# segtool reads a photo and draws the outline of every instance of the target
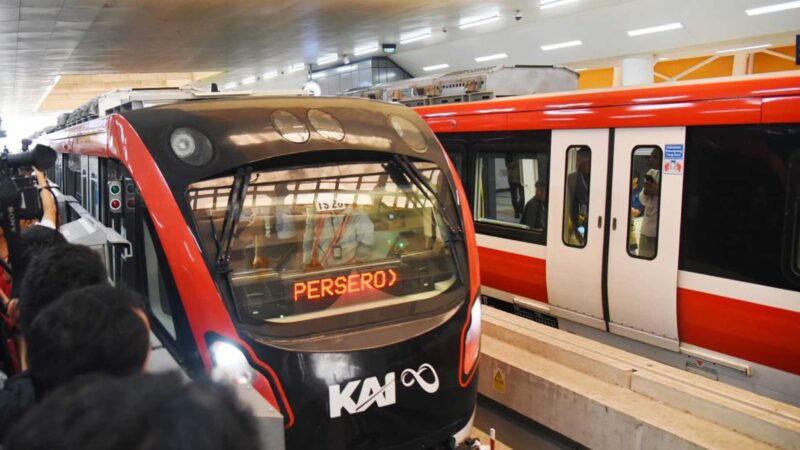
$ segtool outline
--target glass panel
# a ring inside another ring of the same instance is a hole
[[[654,259],[657,254],[658,229],[660,198],[660,189],[662,170],[662,152],[660,148],[655,146],[637,146],[633,151],[631,162],[631,177],[628,252],[630,256],[645,259]]]
[[[572,146],[567,149],[566,158],[563,233],[562,239],[565,245],[581,248],[585,247],[588,240],[588,219],[590,195],[591,151],[588,146]]]
[[[524,229],[544,230],[547,223],[547,182],[544,175],[546,171],[541,169],[547,166],[547,158],[546,154],[516,153],[501,153],[479,154],[476,163],[476,196],[475,219],[480,222],[504,225]]]
[[[450,233],[440,209],[393,164],[367,163],[342,164],[253,173],[232,242],[230,263],[231,278],[240,317],[282,323],[360,311],[385,306],[422,301],[459,286],[456,266],[449,245]],[[233,176],[192,184],[188,196],[203,246],[211,255],[216,255],[215,237],[221,233]],[[415,163],[442,199],[453,199],[443,174],[434,163]]]

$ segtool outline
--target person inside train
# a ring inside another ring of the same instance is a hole
[[[366,213],[354,205],[350,205],[339,209],[322,211],[318,210],[310,216],[306,223],[303,241],[303,264],[308,269],[335,267],[370,260],[375,242],[374,224]]]
[[[149,323],[144,312],[144,301],[130,290],[104,285],[96,285],[67,292],[57,300],[41,310],[26,330],[27,352],[29,369],[9,379],[0,394],[0,420],[4,425],[0,435],[28,409],[55,389],[82,374],[97,372],[118,376],[130,375],[144,369],[150,349],[149,336]]]
[[[644,212],[639,239],[639,245],[638,256],[645,258],[651,258],[655,256],[656,250],[658,227],[659,205],[659,196],[660,170],[650,168],[645,175],[645,183],[643,188],[639,195],[639,199],[644,208]]]
[[[262,448],[257,425],[251,411],[238,400],[230,386],[203,382],[184,382],[179,374],[169,372],[157,374],[139,374],[121,378],[115,378],[96,374],[86,375],[54,392],[34,408],[9,431],[4,444],[6,450],[103,450],[107,449],[128,450],[257,450]]]
[[[639,199],[639,195],[643,188],[643,187],[640,183],[640,177],[638,173],[634,173],[631,182],[631,205],[629,229],[629,239],[628,243],[629,247],[629,253],[634,254],[638,251],[638,237],[636,233],[636,219],[642,216],[644,212],[644,207]]]
[[[541,179],[536,181],[536,193],[525,205],[520,223],[527,226],[532,229],[545,231],[547,224],[547,189],[548,185],[546,180]]]
[[[567,178],[567,196],[569,225],[566,229],[569,234],[564,241],[583,247],[586,239],[590,188],[591,152],[587,147],[581,147],[577,152],[575,162],[576,171],[570,174]]]
[[[507,176],[514,213],[514,218],[520,218],[522,214],[525,195],[524,194],[524,188],[521,182],[520,159],[508,152],[505,157],[505,161],[507,172]]]
[[[254,268],[266,268],[270,267],[281,270],[297,252],[298,246],[296,233],[298,217],[294,212],[293,205],[286,205],[290,192],[286,183],[275,183],[274,195],[271,200],[272,206],[268,207],[259,207],[257,213],[263,220],[263,236],[255,241],[256,248],[253,264]]]

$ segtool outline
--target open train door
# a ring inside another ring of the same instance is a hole
[[[614,135],[613,177],[611,197],[611,228],[608,245],[607,289],[609,312],[609,330],[613,333],[675,351],[679,349],[677,322],[677,285],[686,128],[682,127],[657,128],[617,129]],[[632,186],[634,177],[638,177],[640,187],[634,191]],[[640,215],[633,210],[641,211]]]

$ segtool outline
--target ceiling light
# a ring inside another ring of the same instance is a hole
[[[671,58],[665,57],[660,57],[656,60],[660,62],[661,62],[669,60]]]
[[[540,0],[539,5],[540,9],[546,9],[559,6],[570,3],[571,3],[577,0]]]
[[[304,69],[306,64],[302,63],[297,63],[287,68],[287,73],[293,73]]]
[[[547,51],[576,46],[579,46],[583,44],[581,40],[575,40],[573,41],[563,42],[561,43],[541,46],[542,51]]]
[[[576,72],[580,72],[585,71],[588,69],[584,67],[583,68],[579,68],[573,70]]]
[[[423,67],[423,70],[427,72],[432,71],[449,68],[449,65],[445,63],[446,64],[440,64],[431,66]]]
[[[750,9],[745,11],[748,16],[751,16],[764,14],[782,11],[791,9],[800,8],[800,1],[791,1],[793,2],[788,2]]]
[[[498,14],[492,14],[494,15],[479,17],[474,17],[462,19],[460,20],[459,25],[460,29],[465,29],[495,21],[500,18]]]
[[[395,44],[381,44],[381,48],[384,54],[395,54],[397,50],[397,45]]]
[[[371,45],[355,48],[353,54],[354,56],[358,56],[370,53],[377,51],[380,47],[376,44],[369,44]]]
[[[678,22],[662,25],[645,28],[629,31],[626,33],[631,37],[648,34],[679,29],[683,28],[682,24]]]
[[[354,70],[357,67],[354,65],[348,65],[340,67],[339,67],[335,70],[338,72],[345,72]]]
[[[503,53],[498,53],[500,54],[488,55],[489,56],[476,57],[475,60],[477,62],[484,62],[494,60],[507,58],[508,56],[507,54]]]
[[[425,29],[416,31],[403,34],[401,34],[400,41],[401,44],[406,44],[420,40],[431,36],[431,31],[429,27]]]
[[[737,52],[764,48],[770,47],[773,45],[771,44],[761,44],[763,45],[758,45],[745,47],[728,49],[716,51],[715,53],[717,54]]]
[[[278,72],[274,70],[270,71],[269,71],[262,74],[262,79],[268,79],[273,78],[278,76]]]
[[[323,56],[319,58],[318,57],[317,64],[319,65],[323,65],[332,63],[338,60],[340,55],[336,54],[332,54],[330,55]]]
[[[249,76],[244,78],[243,78],[241,82],[242,85],[247,85],[252,84],[256,82],[256,77],[254,76]]]
[[[225,90],[226,89],[232,89],[236,87],[237,85],[237,83],[235,82],[229,82],[224,85]]]

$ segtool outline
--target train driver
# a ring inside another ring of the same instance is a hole
[[[303,262],[306,268],[313,269],[341,266],[371,259],[375,241],[374,232],[374,224],[365,213],[353,205],[336,210],[320,211],[318,206],[314,213],[310,214],[306,222],[303,244]]]

